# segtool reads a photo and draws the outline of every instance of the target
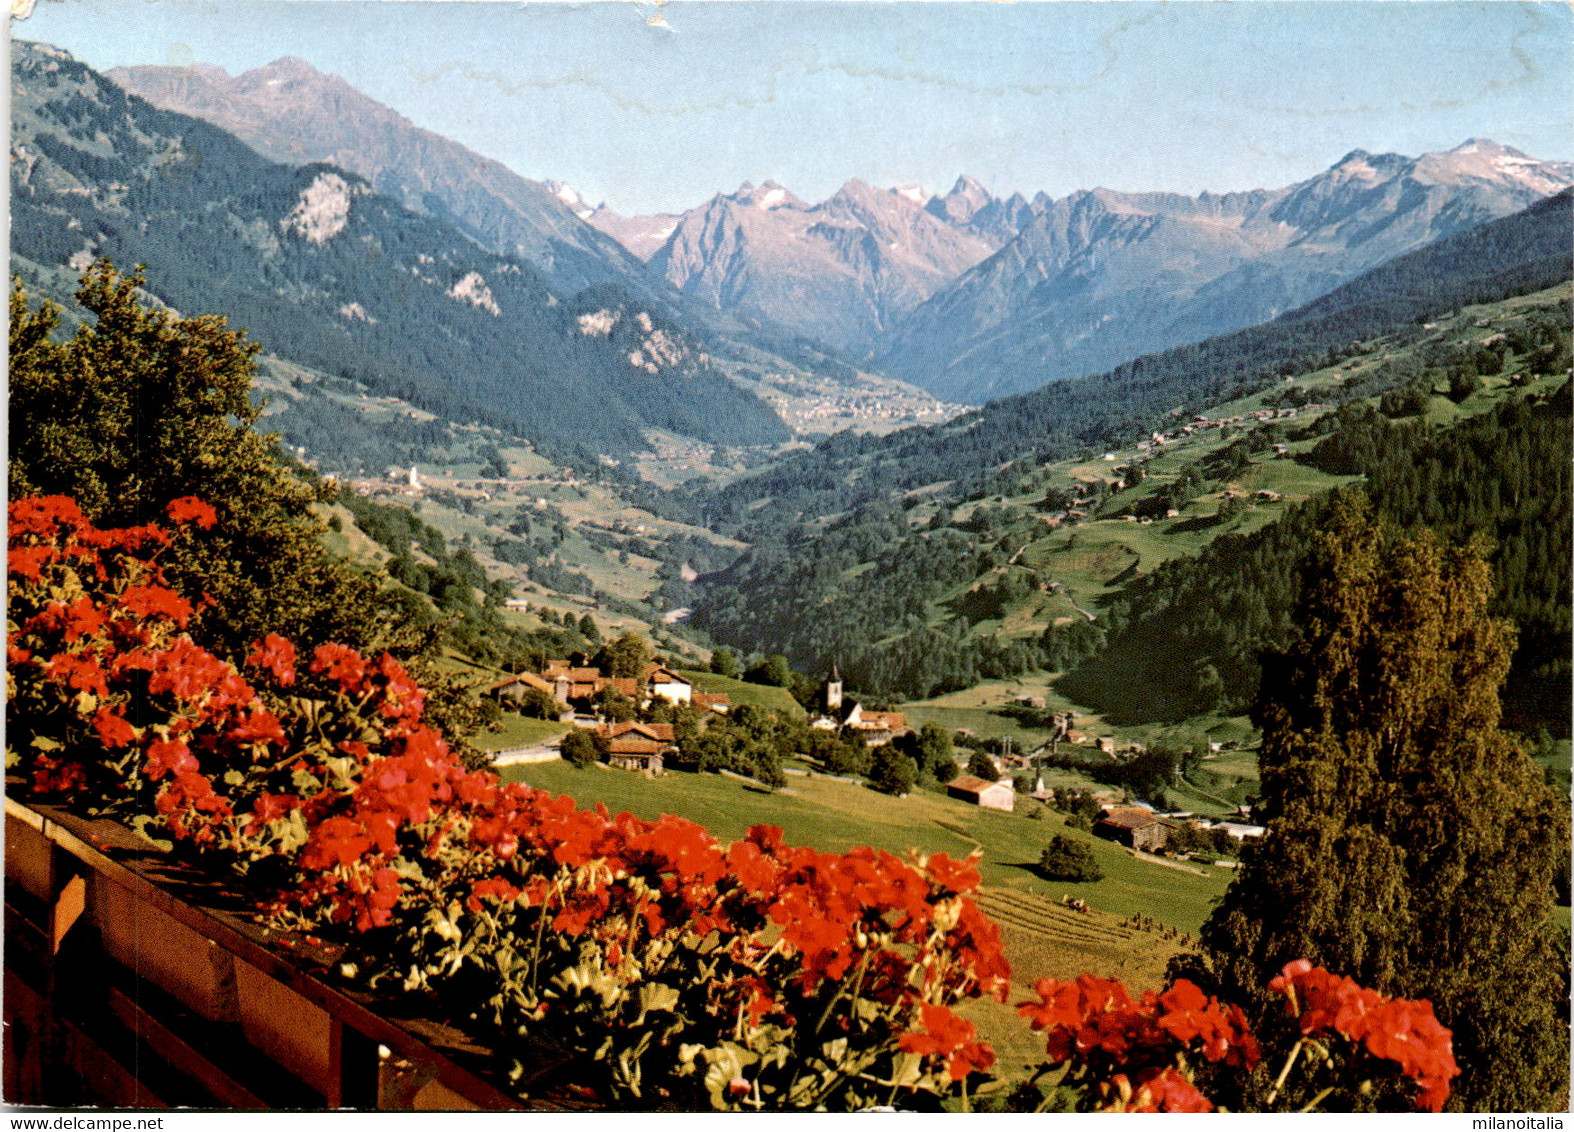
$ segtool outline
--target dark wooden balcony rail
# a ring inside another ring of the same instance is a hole
[[[300,939],[270,931],[236,915],[244,903],[220,882],[172,861],[148,842],[114,822],[85,820],[52,807],[26,805],[5,799],[4,1102],[67,1106],[429,1110],[558,1109],[549,1094],[562,1089],[560,1058],[544,1051],[512,1087],[499,1076],[484,1037],[418,1018],[393,1017],[373,1000],[316,978],[334,957]],[[530,1091],[536,1082],[548,1096],[522,1103],[516,1090]]]

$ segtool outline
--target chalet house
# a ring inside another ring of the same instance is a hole
[[[1111,809],[1094,824],[1092,831],[1095,835],[1127,846],[1136,850],[1153,853],[1162,852],[1167,843],[1171,826],[1150,811],[1136,808]]]
[[[993,782],[973,776],[965,775],[953,780],[946,785],[948,795],[981,807],[1010,812],[1014,809],[1015,787],[1010,779],[1002,779]]]
[[[693,698],[693,686],[691,682],[667,668],[653,664],[645,669],[644,680],[648,695],[652,698],[659,698],[673,704],[684,704],[691,703]]]
[[[911,729],[907,726],[904,713],[866,710],[855,704],[854,710],[843,724],[843,732],[861,740],[866,746],[875,747],[888,743],[897,736],[909,733]]]
[[[539,691],[555,698],[565,714],[571,708],[566,699],[558,694],[557,685],[533,673],[526,672],[500,680],[488,688],[488,694],[502,703],[516,706],[530,691]]]
[[[607,741],[608,753],[607,763],[615,768],[660,774],[663,770],[663,759],[676,751],[672,724],[655,724],[631,722],[600,725],[596,733]]]
[[[692,693],[691,702],[696,708],[717,714],[727,714],[730,710],[731,704],[729,695],[724,693],[704,693],[696,691]]]

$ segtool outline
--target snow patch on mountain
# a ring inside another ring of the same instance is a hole
[[[281,222],[281,227],[286,234],[298,234],[312,244],[322,245],[343,231],[348,221],[354,189],[342,177],[334,173],[322,173],[302,192],[296,206]]]
[[[595,312],[580,315],[577,320],[579,332],[583,337],[603,337],[611,334],[620,317],[619,312],[603,309]]]
[[[686,352],[681,342],[673,339],[663,330],[657,329],[648,333],[637,348],[629,353],[628,360],[631,365],[652,374],[658,373],[662,367],[674,367],[683,361]],[[648,316],[643,316],[642,327],[650,327]]]
[[[589,205],[575,187],[569,184],[553,180],[543,181],[543,186],[565,205],[582,221],[588,221],[596,210]]]
[[[500,310],[483,276],[478,271],[471,271],[458,280],[447,292],[448,296],[488,311],[495,316],[500,316]]]

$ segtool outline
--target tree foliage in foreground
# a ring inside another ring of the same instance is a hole
[[[10,493],[14,498],[36,493],[71,495],[90,516],[107,525],[131,526],[160,519],[169,500],[190,495],[213,502],[219,521],[203,540],[191,544],[165,569],[212,599],[200,626],[207,642],[233,656],[269,632],[283,632],[306,642],[341,640],[363,648],[386,644],[399,618],[397,607],[377,599],[377,584],[334,557],[318,541],[322,523],[310,511],[320,492],[282,466],[274,439],[252,429],[261,412],[248,398],[257,346],[216,316],[186,318],[139,303],[140,274],[124,276],[102,261],[84,275],[76,298],[97,319],[63,343],[54,339],[59,311],[50,303],[31,310],[19,282],[10,295]]]
[[[1318,538],[1298,616],[1299,636],[1288,649],[1269,658],[1254,719],[1261,730],[1262,813],[1271,832],[1242,858],[1242,872],[1202,931],[1206,962],[1223,993],[1247,993],[1295,959],[1306,957],[1387,994],[1429,999],[1453,1037],[1462,1071],[1453,1104],[1469,1110],[1547,1110],[1566,1104],[1569,1066],[1565,966],[1551,919],[1553,856],[1567,856],[1567,814],[1512,734],[1499,729],[1499,688],[1511,664],[1513,630],[1486,612],[1493,585],[1480,543],[1450,549],[1428,531],[1401,538],[1384,535],[1363,498],[1342,497]]]
[[[96,319],[58,342],[59,310],[47,302],[33,310],[19,281],[10,293],[10,495],[57,494],[75,498],[85,513],[101,525],[130,527],[163,520],[169,502],[188,496],[211,502],[217,521],[201,538],[172,545],[160,565],[173,583],[202,598],[192,638],[224,657],[237,658],[270,633],[282,633],[308,647],[333,640],[369,652],[384,648],[405,659],[432,691],[428,712],[459,744],[477,722],[474,706],[423,660],[434,652],[436,620],[423,604],[333,554],[319,541],[325,526],[311,508],[332,494],[294,474],[283,461],[274,438],[253,429],[261,411],[249,398],[256,345],[217,316],[190,318],[142,302],[142,274],[123,275],[102,260],[84,273],[76,298]]]

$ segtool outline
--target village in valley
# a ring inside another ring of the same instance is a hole
[[[734,711],[729,693],[700,691],[694,682],[706,674],[687,675],[655,659],[642,664],[637,675],[620,676],[582,654],[548,661],[537,671],[523,671],[494,682],[485,691],[504,710],[566,725],[569,730],[544,742],[490,752],[494,766],[504,767],[568,760],[586,735],[590,742],[582,748],[599,765],[652,778],[700,769],[699,746],[706,728]],[[973,744],[977,738],[965,729],[945,739],[946,752],[960,748],[967,756],[960,767],[948,752],[927,769],[946,796],[971,806],[1011,814],[1019,799],[1063,810],[1069,798],[1089,810],[1091,834],[1130,850],[1136,858],[1190,857],[1195,850],[1211,863],[1227,864],[1235,846],[1266,831],[1250,821],[1250,807],[1242,804],[1227,816],[1211,817],[1180,810],[1163,810],[1121,788],[1056,788],[1045,784],[1045,767],[1064,766],[1082,756],[1119,763],[1145,754],[1145,746],[1079,730],[1075,711],[1052,712],[1047,736],[1039,746],[1014,751],[1009,740],[992,752]],[[903,711],[873,709],[847,693],[835,664],[806,707],[806,733],[820,733],[872,754],[882,748],[915,752],[918,734]],[[850,769],[793,749],[787,772],[857,782],[838,771]],[[1018,696],[1017,706],[1043,710],[1044,697]],[[1209,743],[1209,756],[1223,753],[1226,743]],[[722,767],[732,777],[749,777]]]

